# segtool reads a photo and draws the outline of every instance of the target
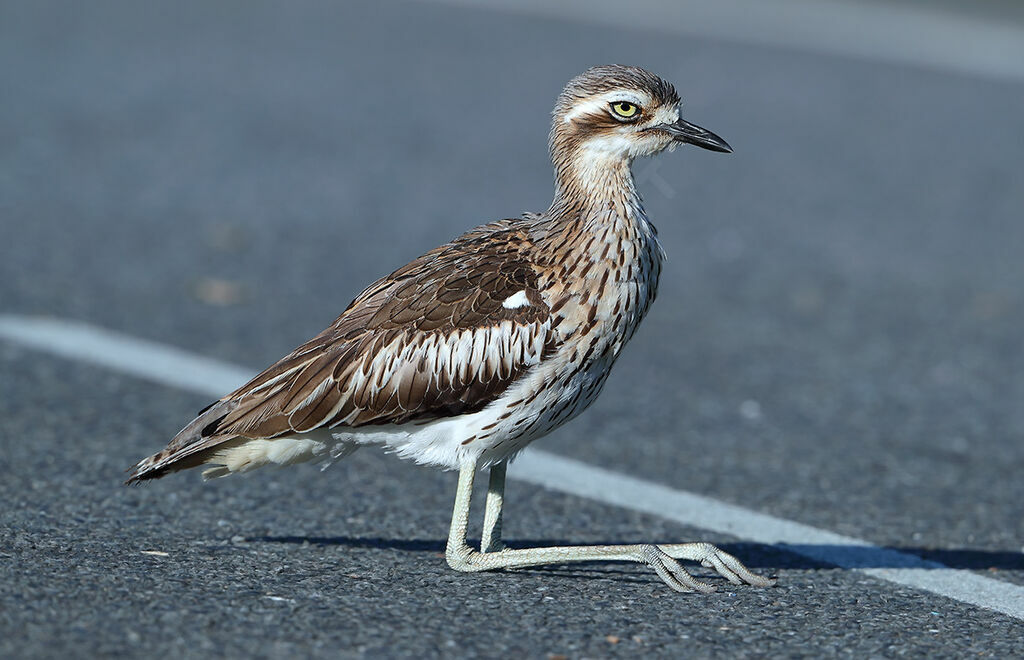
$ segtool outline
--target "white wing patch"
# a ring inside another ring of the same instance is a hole
[[[525,290],[520,290],[503,301],[502,306],[507,309],[514,309],[529,306],[530,304],[527,298]]]

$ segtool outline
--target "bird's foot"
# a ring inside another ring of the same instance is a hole
[[[699,581],[693,576],[675,559],[656,545],[642,545],[638,551],[640,560],[655,570],[658,576],[672,589],[679,592],[697,592],[706,594],[712,593],[717,590],[715,586]]]
[[[453,569],[463,572],[471,572],[595,561],[633,561],[649,565],[669,587],[680,592],[713,593],[716,586],[697,580],[677,560],[691,560],[713,569],[734,584],[748,584],[756,586],[772,586],[776,581],[754,574],[734,557],[707,543],[693,543],[670,545],[641,544],[637,545],[571,546],[518,549],[504,549],[488,552],[478,552],[462,542],[449,542],[446,552],[448,563]]]
[[[776,579],[763,577],[752,572],[734,556],[721,550],[710,543],[696,542],[690,543],[654,546],[663,553],[674,560],[679,559],[694,561],[707,568],[712,568],[719,574],[735,585],[749,584],[754,586],[767,587],[775,585]]]

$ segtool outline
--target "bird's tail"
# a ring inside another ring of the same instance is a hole
[[[309,461],[324,462],[323,469],[355,451],[358,445],[352,442],[341,442],[334,440],[325,428],[310,433],[267,439],[236,438],[236,442],[226,443],[215,448],[203,462],[214,466],[203,471],[202,475],[205,480],[224,477],[237,472],[246,472],[268,465],[284,466]]]
[[[178,433],[164,450],[143,459],[131,468],[126,483],[130,484],[162,477],[170,473],[206,464],[213,466],[203,472],[204,479],[222,477],[237,472],[246,472],[269,464],[286,465],[313,460],[326,461],[328,465],[355,451],[355,443],[339,442],[333,438],[327,429],[319,429],[312,432],[272,438],[256,438],[218,432],[218,424],[237,407],[237,400],[220,400],[200,412],[197,417]]]

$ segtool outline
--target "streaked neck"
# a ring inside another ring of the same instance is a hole
[[[613,150],[602,144],[584,143],[566,152],[555,154],[556,191],[549,214],[554,216],[569,215],[585,220],[612,214],[628,219],[643,215],[642,203],[635,187],[631,169],[632,158],[624,158],[619,150]]]

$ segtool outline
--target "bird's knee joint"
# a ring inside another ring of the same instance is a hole
[[[472,560],[473,550],[469,546],[455,547],[449,546],[446,550],[446,560],[450,568],[462,572],[469,572],[474,570]]]

